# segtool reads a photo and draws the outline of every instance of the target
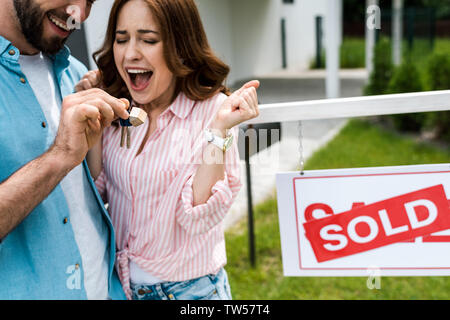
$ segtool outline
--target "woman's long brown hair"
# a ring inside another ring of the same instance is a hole
[[[193,0],[141,0],[147,3],[158,25],[163,43],[163,49],[166,63],[169,69],[177,79],[174,99],[181,91],[190,99],[197,101],[207,99],[219,92],[229,95],[229,89],[223,84],[231,69],[215,55],[208,42],[198,10]],[[94,59],[102,75],[103,86],[106,92],[118,98],[122,97],[132,99],[129,92],[115,65],[113,49],[115,38],[118,16],[122,8],[129,0],[115,0],[111,11],[105,40],[102,48],[93,54]]]

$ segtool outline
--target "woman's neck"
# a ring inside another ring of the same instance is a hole
[[[176,98],[176,92],[174,87],[171,87],[173,88],[167,90],[163,95],[156,99],[146,104],[141,105],[140,107],[145,110],[148,114],[157,115],[163,113],[166,109],[170,107],[170,106]]]

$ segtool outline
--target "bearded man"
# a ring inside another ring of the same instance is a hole
[[[89,16],[94,0],[3,0],[0,9],[0,128],[0,246],[0,299],[125,299],[122,288],[114,270],[115,240],[111,222],[92,180],[84,160],[89,149],[100,139],[102,130],[118,117],[128,119],[127,103],[112,97],[97,88],[74,94],[74,87],[87,71],[83,65],[71,56],[69,50],[64,44],[71,33],[69,22],[76,18],[80,24]]]

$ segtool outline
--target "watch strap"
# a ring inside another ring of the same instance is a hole
[[[206,129],[205,131],[205,135],[208,142],[213,144],[225,152],[228,148],[229,146],[227,142],[227,140],[231,139],[232,137],[231,133],[228,133],[226,137],[225,138],[219,137],[220,136],[214,134],[210,129]]]

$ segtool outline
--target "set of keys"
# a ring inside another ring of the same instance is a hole
[[[147,118],[147,114],[144,110],[134,106],[134,104],[131,104],[128,110],[130,117],[126,120],[120,119],[121,133],[120,148],[124,148],[126,142],[127,149],[130,149],[131,143],[131,127],[137,127],[141,125],[145,122]]]

